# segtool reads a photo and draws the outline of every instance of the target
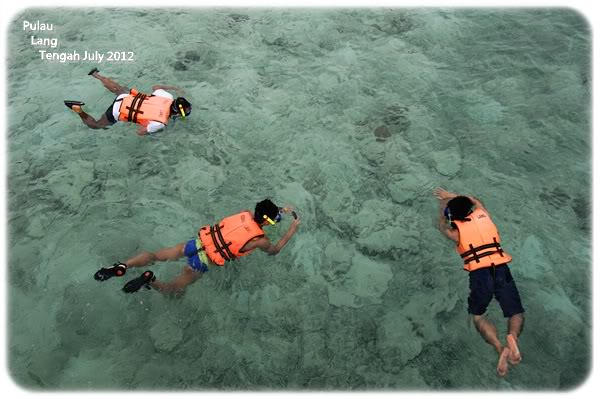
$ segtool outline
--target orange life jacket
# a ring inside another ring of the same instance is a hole
[[[162,123],[166,125],[169,120],[171,111],[170,110],[173,100],[168,98],[140,93],[135,89],[131,89],[129,95],[121,99],[121,105],[119,109],[119,121],[132,122],[145,126],[147,126],[149,122],[154,121]]]
[[[244,211],[234,215],[230,216],[213,226],[204,226],[199,229],[198,234],[204,248],[205,252],[211,261],[216,265],[223,266],[226,261],[231,261],[242,256],[248,255],[251,251],[243,252],[239,251],[251,240],[258,237],[264,236],[264,232],[260,226],[255,222],[252,214],[248,211]]]
[[[468,216],[467,220],[453,220],[454,225],[459,229],[459,242],[456,249],[458,253],[462,258],[464,262],[464,269],[468,271],[473,271],[482,268],[504,264],[511,261],[512,257],[502,250],[500,243],[500,237],[496,227],[487,213],[481,209],[477,209]]]

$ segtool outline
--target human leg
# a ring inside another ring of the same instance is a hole
[[[81,110],[78,114],[82,120],[84,124],[94,130],[101,129],[105,128],[113,124],[107,119],[104,114],[100,119],[96,120],[90,115]]]
[[[495,350],[499,353],[501,353],[503,346],[499,339],[497,335],[497,330],[495,326],[492,322],[488,320],[482,315],[473,315],[473,322],[477,330],[487,343],[494,347]]]
[[[507,325],[507,345],[510,350],[509,360],[511,364],[516,365],[520,363],[521,359],[521,354],[517,342],[523,328],[524,322],[524,311],[518,290],[509,268],[507,264],[502,266],[496,267],[495,286],[494,294],[502,309],[505,317],[508,318]]]
[[[183,293],[186,287],[199,279],[209,269],[201,259],[202,249],[197,247],[195,239],[170,248],[166,248],[154,253],[144,252],[127,261],[139,267],[144,266],[155,260],[176,260],[184,256],[188,257],[188,264],[180,275],[170,282],[162,282],[156,278],[151,271],[146,271],[140,276],[128,282],[122,290],[129,293],[135,292],[144,286],[151,287],[163,293],[179,296]]]
[[[518,336],[513,334],[509,332],[507,336],[506,341],[507,339],[507,345],[510,350],[510,355],[509,360],[511,364],[516,366],[521,362],[522,358],[518,344]],[[520,319],[521,325],[523,320],[522,314],[513,316],[509,321],[510,326],[511,320],[515,320],[513,324],[518,324]],[[520,327],[515,327],[514,326],[515,330],[520,329]],[[510,331],[512,330],[509,325],[509,330]]]
[[[199,271],[195,271],[190,265],[186,265],[180,275],[179,275],[173,280],[169,282],[163,282],[156,280],[150,283],[150,286],[165,294],[179,296],[183,294],[186,287],[191,284],[198,280],[202,277],[204,273]]]
[[[508,325],[507,330],[509,335],[511,335],[517,339],[520,335],[523,329],[524,323],[524,316],[523,312],[518,314],[512,315],[508,320]]]
[[[161,249],[156,252],[143,252],[129,259],[124,263],[129,267],[142,267],[147,265],[156,261],[162,261],[177,260],[184,256],[184,249],[185,243],[181,243],[175,246]]]
[[[107,117],[105,113],[98,121],[84,111],[83,110],[80,105],[73,105],[69,107],[73,112],[77,113],[83,122],[85,124],[89,127],[93,129],[101,129],[109,126],[113,124]]]
[[[143,252],[129,259],[125,263],[119,262],[112,265],[114,266],[107,268],[102,268],[95,273],[94,278],[99,281],[104,281],[116,276],[120,277],[124,275],[129,267],[141,267],[146,266],[158,260],[158,261],[177,260],[183,256],[184,242],[173,247],[165,248],[160,250],[155,253],[151,252]]]
[[[203,274],[209,270],[207,265],[208,261],[203,252],[201,243],[197,239],[192,239],[184,244],[180,244],[183,255],[187,257],[187,264],[180,275],[172,281],[165,283],[155,280],[149,285],[166,294],[173,294],[177,296],[181,295],[186,287],[201,278]],[[161,256],[169,256],[170,254],[166,251]]]
[[[508,371],[507,359],[509,352],[508,348],[503,346],[498,337],[496,328],[492,322],[488,320],[483,316],[493,296],[493,285],[494,283],[493,276],[488,267],[483,269],[479,269],[469,273],[470,292],[468,300],[468,312],[472,315],[474,325],[479,333],[489,345],[493,346],[498,354],[497,372],[501,377],[505,376]]]
[[[126,87],[119,84],[115,81],[107,77],[102,76],[96,68],[90,72],[90,75],[97,79],[101,81],[105,88],[117,95],[122,94],[129,93],[130,90]]]

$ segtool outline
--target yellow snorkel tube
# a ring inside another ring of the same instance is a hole
[[[273,225],[277,224],[270,218],[267,215],[263,215],[263,217],[266,221],[272,225]]]
[[[185,120],[186,117],[185,114],[183,107],[181,104],[178,104],[179,111],[182,116],[183,119]]]

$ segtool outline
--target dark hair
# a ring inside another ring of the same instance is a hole
[[[178,97],[172,104],[171,110],[173,115],[180,115],[179,106],[180,105],[182,106],[186,117],[190,115],[191,114],[192,106],[186,99],[182,97]]]
[[[447,207],[449,211],[452,220],[458,220],[465,219],[471,212],[474,205],[473,201],[469,198],[464,196],[457,196],[452,199],[447,203]]]
[[[257,203],[255,207],[254,218],[255,221],[260,224],[265,221],[263,214],[272,219],[275,219],[279,213],[279,209],[270,199],[266,199]]]

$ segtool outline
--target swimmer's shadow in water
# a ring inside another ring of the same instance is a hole
[[[405,132],[410,128],[411,124],[409,117],[409,109],[408,107],[398,103],[394,103],[368,116],[364,119],[356,122],[356,126],[363,129],[370,130],[378,142],[384,142],[393,135],[397,134],[401,134]]]
[[[180,71],[185,71],[192,67],[198,63],[207,68],[211,69],[216,66],[218,59],[218,52],[206,45],[197,45],[194,49],[185,51],[178,51],[176,54],[176,60],[172,65],[175,70]]]

